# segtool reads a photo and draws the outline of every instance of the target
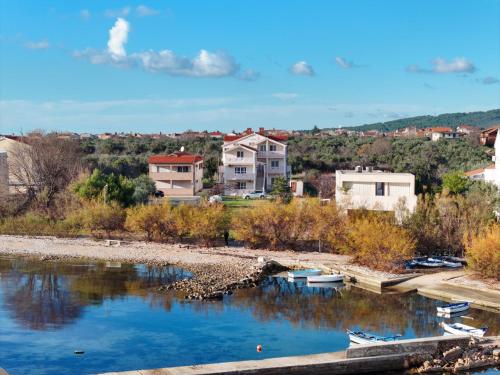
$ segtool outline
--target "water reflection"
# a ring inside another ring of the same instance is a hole
[[[161,267],[129,264],[121,264],[111,267],[103,263],[90,264],[42,262],[25,258],[0,258],[0,273],[4,307],[18,323],[30,329],[39,330],[56,329],[73,322],[80,317],[85,307],[89,305],[98,305],[107,299],[121,298],[130,295],[140,296],[149,300],[152,305],[161,306],[167,310],[171,309],[171,299],[155,293],[151,293],[150,288],[191,276],[181,269],[170,266]]]
[[[348,285],[341,288],[333,288],[309,287],[303,282],[289,282],[283,278],[269,278],[262,288],[258,288],[240,291],[233,296],[231,303],[243,309],[250,309],[255,317],[261,321],[278,320],[288,320],[295,326],[317,328],[326,328],[344,331],[348,329],[359,329],[386,335],[393,334],[402,334],[408,337],[422,337],[442,334],[439,324],[442,319],[436,316],[436,307],[444,303],[415,294],[378,294]],[[466,316],[446,318],[447,321],[456,321],[475,326],[489,326],[488,334],[492,335],[500,333],[500,320],[495,313],[475,309],[471,309]]]

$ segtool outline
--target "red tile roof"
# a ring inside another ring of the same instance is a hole
[[[234,141],[246,135],[247,134],[242,134],[244,135],[225,135],[223,139],[225,141],[229,142]]]
[[[453,131],[452,130],[450,127],[435,127],[433,128],[432,128],[427,129],[431,132],[445,133],[449,133]]]
[[[484,173],[485,169],[495,169],[495,164],[492,164],[485,167],[472,170],[468,171],[467,170],[464,174],[469,177],[475,175],[482,173]]]
[[[192,164],[199,161],[203,161],[203,157],[199,155],[195,155],[185,152],[175,152],[168,155],[153,155],[148,158],[148,163],[151,164]]]

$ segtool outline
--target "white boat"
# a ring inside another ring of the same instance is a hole
[[[344,278],[344,275],[340,274],[333,274],[329,275],[307,276],[307,282],[310,283],[327,283],[338,282],[342,282]]]
[[[335,282],[313,283],[307,282],[307,287],[315,288],[328,289],[334,289],[338,291],[342,290],[347,286],[343,283]]]
[[[441,307],[437,307],[437,312],[442,313],[451,314],[468,310],[470,306],[469,302],[461,302],[459,303],[454,303],[446,305]]]
[[[288,278],[307,278],[308,276],[321,275],[322,271],[321,269],[304,269],[306,270],[289,271],[287,274]]]
[[[390,336],[380,336],[361,331],[355,331],[347,330],[349,337],[350,342],[354,344],[371,344],[379,342],[385,342],[394,341],[398,339],[402,335]]]
[[[451,334],[458,335],[468,335],[478,337],[483,337],[487,330],[487,327],[477,328],[469,326],[460,323],[456,323],[448,324],[442,321],[442,325],[445,331]]]

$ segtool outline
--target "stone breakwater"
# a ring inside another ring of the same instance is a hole
[[[275,261],[264,261],[254,264],[244,264],[236,265],[218,264],[196,265],[188,265],[184,268],[193,274],[193,278],[188,278],[171,283],[160,287],[159,291],[168,290],[173,290],[182,293],[187,300],[221,300],[223,296],[232,294],[234,290],[239,289],[256,287],[267,277],[271,275],[287,269]]]
[[[500,366],[500,349],[498,349],[498,342],[492,342],[487,339],[481,339],[471,338],[467,347],[456,346],[442,353],[439,353],[434,356],[428,355],[427,358],[420,358],[424,362],[420,366],[411,370],[409,374],[434,373],[459,373],[470,370],[491,367],[496,367]]]

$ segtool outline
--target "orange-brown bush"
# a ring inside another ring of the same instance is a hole
[[[68,218],[70,222],[80,221],[84,228],[88,229],[96,236],[100,236],[103,230],[109,238],[112,232],[123,231],[126,218],[126,212],[123,208],[116,204],[108,204],[100,202],[88,202],[83,209]]]
[[[464,235],[464,244],[466,251],[466,258],[471,269],[478,272],[481,276],[495,278],[500,281],[500,224],[494,224],[477,234],[472,236],[470,240]]]
[[[162,242],[167,241],[173,238],[177,235],[177,230],[171,208],[166,200],[162,205],[141,205],[133,207],[127,210],[127,216],[125,224],[126,229],[132,232],[140,232],[145,234],[148,242],[153,240]]]
[[[229,218],[226,208],[223,204],[212,204],[204,203],[194,208],[189,225],[189,232],[192,237],[206,246],[214,245],[218,238],[222,238],[225,231],[228,230]]]
[[[353,255],[355,262],[375,269],[389,271],[394,271],[401,268],[402,262],[414,255],[415,247],[415,242],[407,230],[392,223],[386,218],[380,218],[371,215],[367,217],[359,219],[353,222],[349,234],[349,245],[347,253]]]

